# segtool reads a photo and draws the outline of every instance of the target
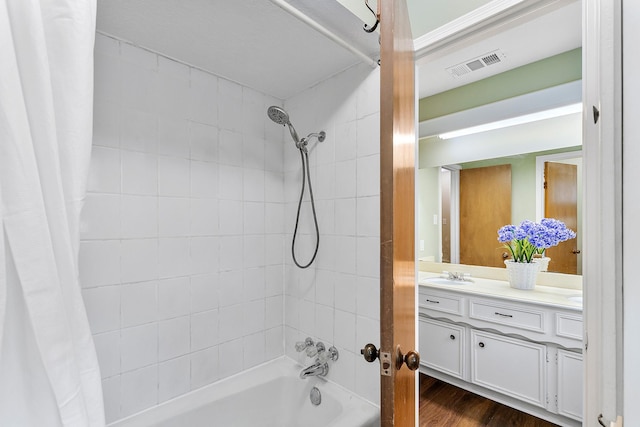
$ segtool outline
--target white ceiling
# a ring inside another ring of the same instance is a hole
[[[358,57],[268,0],[98,0],[97,30],[101,32],[146,48],[248,86],[284,100],[361,61]],[[457,86],[580,46],[580,1],[553,12],[554,17],[526,18],[522,28],[514,24],[507,26],[505,33],[487,32],[482,39],[441,50],[420,61],[420,97]],[[360,30],[363,23],[334,0],[286,0],[290,3],[338,33],[343,39],[356,40],[355,44],[369,55],[375,57],[378,43],[376,34],[367,34]],[[491,51],[499,48],[505,55],[505,61],[459,79],[446,75],[445,68]]]
[[[349,51],[330,40],[268,0],[98,0],[97,30],[102,32],[209,71],[281,99],[285,99],[342,70],[361,61]],[[340,6],[346,16],[348,11]]]

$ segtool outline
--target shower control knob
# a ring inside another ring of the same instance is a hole
[[[369,343],[369,344],[364,345],[366,346],[362,349],[361,348],[361,353],[366,361],[372,363],[370,362],[374,362],[377,359],[379,355],[379,351],[374,344]]]

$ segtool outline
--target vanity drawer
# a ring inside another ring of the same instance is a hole
[[[543,333],[545,332],[545,312],[539,311],[526,307],[481,300],[471,300],[469,317],[475,319],[532,331]]]
[[[583,325],[582,316],[563,313],[556,313],[556,335],[562,337],[568,338],[580,341],[582,341],[583,337]]]
[[[464,298],[460,296],[447,294],[446,296],[439,293],[420,288],[419,293],[419,307],[432,310],[459,315],[464,315]]]

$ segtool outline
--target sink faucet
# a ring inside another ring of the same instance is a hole
[[[448,272],[448,279],[451,280],[460,280],[460,277],[459,273],[455,272]]]
[[[443,271],[444,274],[447,274],[447,279],[454,281],[472,281],[469,279],[470,275],[471,274],[468,274],[460,272],[455,272]]]

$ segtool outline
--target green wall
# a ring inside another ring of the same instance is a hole
[[[582,79],[582,49],[578,48],[573,50],[516,68],[473,83],[462,86],[421,99],[419,103],[419,118],[420,122],[464,110],[525,94]]]
[[[420,195],[417,199],[418,205],[418,239],[424,243],[424,250],[418,246],[418,257],[431,259],[440,262],[441,260],[441,250],[440,246],[441,228],[440,224],[433,224],[433,218],[436,214],[440,219],[440,167],[434,167],[432,168],[423,168],[418,170],[418,180],[416,192]],[[422,195],[429,195],[429,197],[422,197]]]

